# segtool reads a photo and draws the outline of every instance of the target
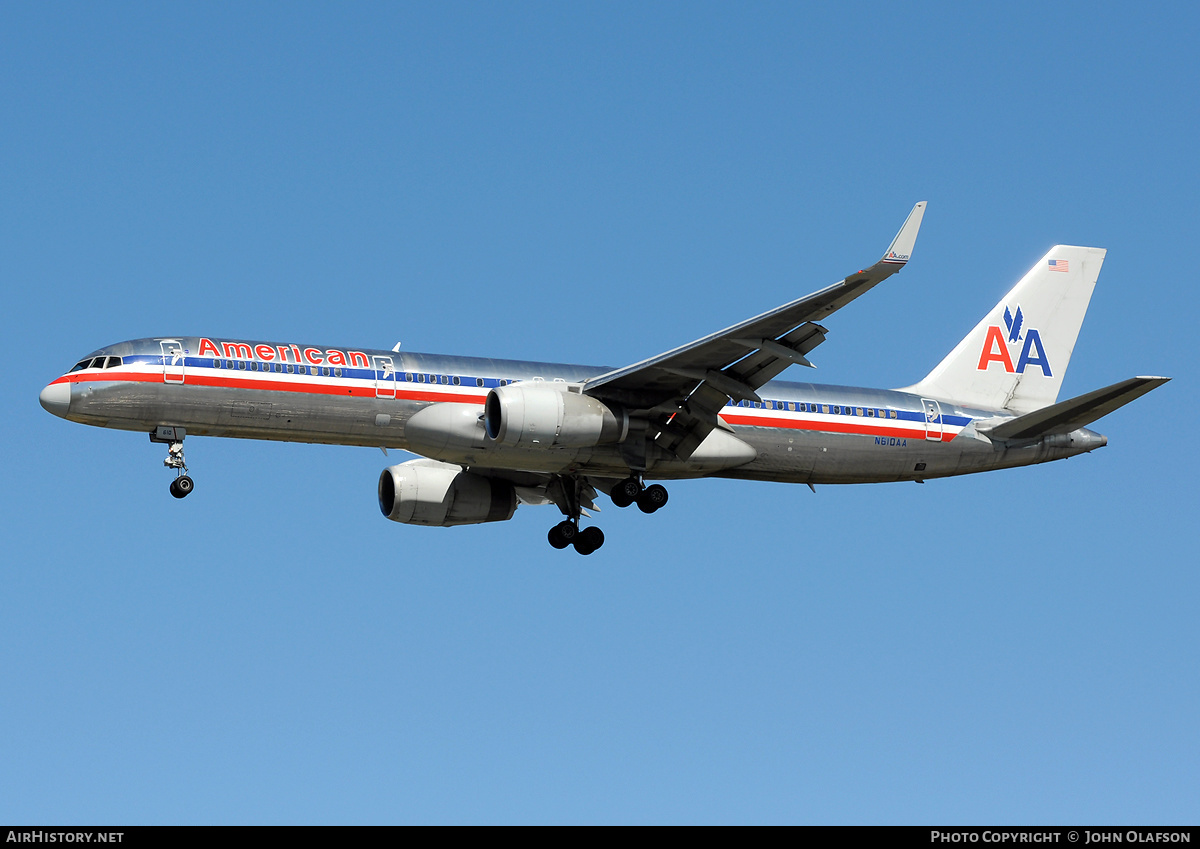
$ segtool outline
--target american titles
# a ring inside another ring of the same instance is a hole
[[[275,361],[337,366],[370,367],[369,359],[366,353],[359,351],[344,351],[336,349],[321,349],[310,347],[301,348],[295,345],[286,345],[274,346],[263,344],[251,345],[247,343],[235,342],[223,342],[219,345],[208,338],[200,338],[199,342],[198,355],[232,359],[259,359],[265,362]]]

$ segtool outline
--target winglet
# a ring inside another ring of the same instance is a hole
[[[902,266],[910,259],[922,221],[927,202],[922,200],[915,205],[881,261],[888,264]]]

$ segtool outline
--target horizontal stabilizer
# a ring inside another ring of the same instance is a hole
[[[1171,379],[1163,377],[1135,377],[1107,387],[1007,420],[991,428],[984,426],[979,427],[980,432],[991,438],[1008,439],[1032,439],[1047,435],[1069,433],[1091,423],[1136,399]]]

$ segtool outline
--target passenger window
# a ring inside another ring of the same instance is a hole
[[[240,370],[244,370],[246,369],[246,365],[245,361],[238,361],[238,369]]]
[[[502,387],[506,385],[508,381],[504,379],[500,379],[498,383],[498,385]]]
[[[233,368],[233,364],[232,361],[226,360],[225,363],[225,368],[229,369]]]
[[[339,366],[334,369],[334,373],[335,377],[341,377],[342,375],[342,370]]]
[[[411,373],[405,373],[405,377],[404,378],[406,382],[412,382],[413,380],[413,374]]]
[[[869,417],[874,417],[875,415],[875,409],[873,408],[867,408],[866,411],[866,416]]]
[[[839,406],[833,405],[829,409],[832,414],[840,414],[841,410]]]
[[[422,374],[417,374],[417,382],[420,383],[424,383],[424,375]]]
[[[217,359],[213,359],[213,367],[218,369],[221,368],[221,361]]]
[[[855,414],[859,416],[863,416],[864,412],[863,408],[856,408]]]
[[[293,364],[289,363],[287,364],[286,365],[286,370],[289,374],[294,372],[294,368]]]
[[[484,380],[481,378],[476,378],[476,383],[477,387],[483,387],[484,385]]]
[[[455,376],[453,379],[453,382],[455,386],[461,385],[461,381],[459,377]]]
[[[898,416],[897,411],[893,410],[889,410],[889,417],[895,420]]]
[[[748,407],[750,404],[750,402],[746,400],[742,400],[740,403],[741,408],[742,407]]]

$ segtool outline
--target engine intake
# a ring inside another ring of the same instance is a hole
[[[589,447],[622,442],[629,433],[629,417],[623,409],[611,407],[592,397],[569,391],[561,384],[534,383],[510,385],[491,390],[486,398],[484,422],[486,434],[491,442],[510,447]]]
[[[418,459],[387,468],[381,474],[378,485],[378,498],[381,511],[386,518],[402,523],[443,527],[510,520],[518,506],[514,485],[508,482],[464,471],[458,466],[427,459]]]

